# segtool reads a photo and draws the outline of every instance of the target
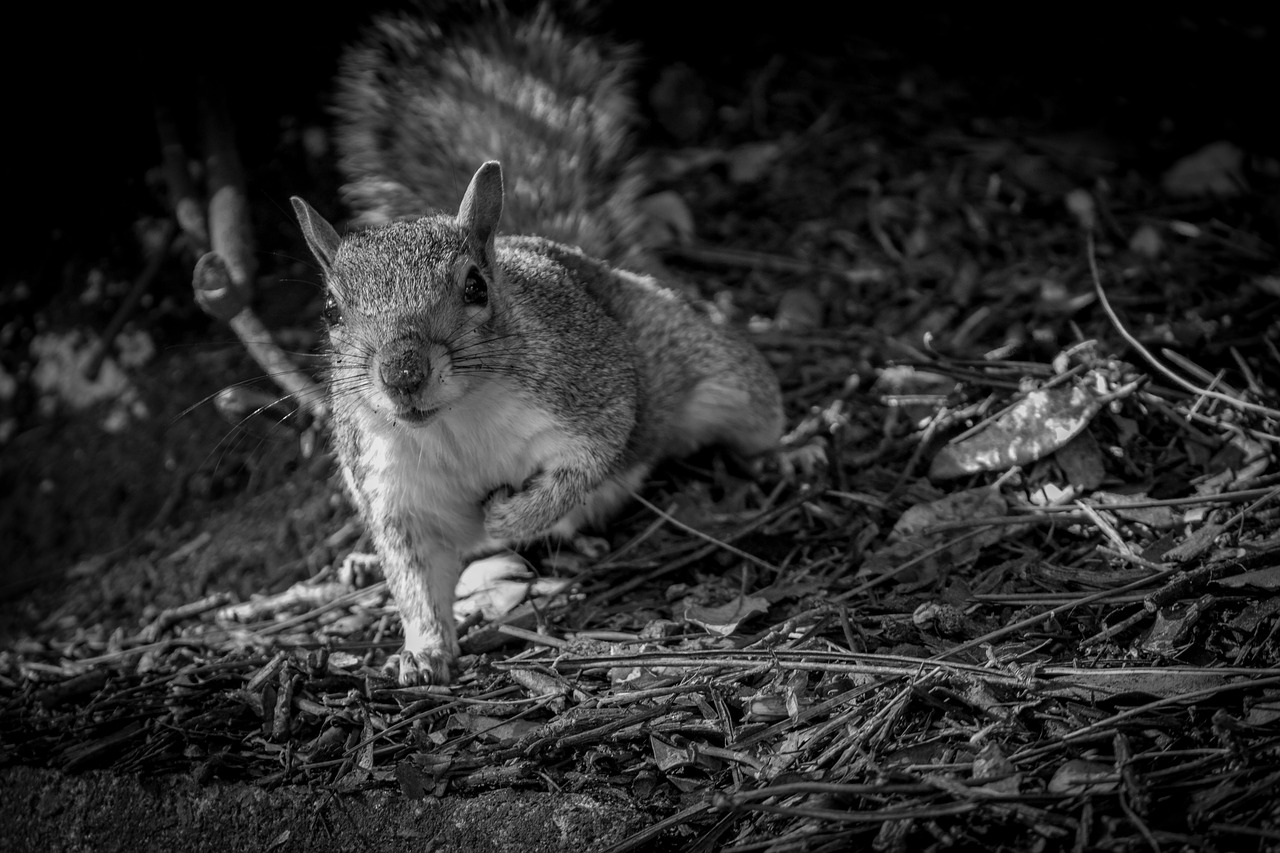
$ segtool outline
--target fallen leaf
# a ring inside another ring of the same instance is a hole
[[[939,524],[970,519],[975,517],[1004,515],[1008,505],[998,490],[992,487],[980,487],[953,493],[933,501],[917,504],[907,509],[895,524],[889,536],[890,540],[910,540],[918,542],[927,536],[929,529]]]
[[[1006,757],[998,743],[988,741],[973,760],[972,773],[974,780],[992,780],[983,787],[1003,793],[1014,794],[1019,792],[1022,775],[1016,772],[1015,765]]]
[[[760,779],[768,781],[775,779],[794,766],[796,762],[804,755],[804,748],[819,730],[815,727],[811,728],[806,727],[786,733],[776,745],[762,744],[759,758],[761,762]]]
[[[1079,759],[1072,759],[1059,766],[1047,786],[1049,793],[1077,794],[1092,793],[1105,793],[1115,790],[1118,785],[1118,777],[1114,768],[1110,765]]]
[[[931,631],[942,637],[959,637],[968,635],[971,624],[960,609],[950,604],[939,602],[925,602],[918,606],[912,614],[912,623],[922,630]]]
[[[1246,633],[1250,633],[1256,630],[1268,619],[1280,611],[1280,597],[1274,596],[1270,596],[1250,603],[1228,623],[1232,629]],[[1280,586],[1280,568],[1261,571],[1274,573],[1273,582]]]
[[[429,792],[428,787],[431,781],[426,774],[410,761],[402,760],[396,765],[395,774],[405,797],[411,800],[420,800],[425,798]]]
[[[1191,631],[1194,626],[1216,601],[1215,596],[1205,595],[1193,602],[1160,608],[1155,615],[1155,622],[1140,645],[1143,650],[1156,655],[1169,655],[1192,642]]]
[[[568,691],[567,685],[561,680],[536,670],[514,669],[509,672],[509,677],[523,688],[532,697],[552,697],[565,695]]]
[[[1068,697],[1091,703],[1102,702],[1123,697],[1131,697],[1138,701],[1145,701],[1151,698],[1171,698],[1221,686],[1230,682],[1229,676],[1209,670],[1191,670],[1179,669],[1157,670],[1146,669],[1136,670],[1114,668],[1095,670],[1079,670],[1070,674],[1046,679],[1044,683],[1046,693],[1061,697]]]
[[[1107,511],[1122,519],[1142,524],[1155,529],[1166,529],[1179,525],[1180,519],[1170,506],[1145,507],[1131,507],[1126,504],[1146,502],[1150,500],[1146,493],[1139,493],[1127,495],[1102,491],[1093,493],[1092,497],[1097,508],[1105,507]]]
[[[454,619],[461,621],[478,612],[491,621],[511,612],[529,596],[546,596],[561,593],[570,583],[567,579],[535,578],[522,558],[512,553],[505,553],[472,562],[464,570],[456,588],[457,599],[454,604]]]
[[[1008,535],[1009,528],[1000,526],[987,527],[975,535],[964,539],[957,538],[965,531],[928,532],[934,525],[980,517],[1005,515],[1007,504],[997,489],[990,487],[981,487],[951,494],[934,501],[918,504],[905,511],[891,530],[885,545],[867,557],[858,573],[858,577],[882,575],[949,539],[957,539],[950,547],[897,577],[900,583],[920,583],[936,576],[939,565],[944,562],[952,568],[962,568],[973,562],[983,549]]]
[[[1211,195],[1226,197],[1239,195],[1246,186],[1242,171],[1244,153],[1239,147],[1228,141],[1216,141],[1178,160],[1162,177],[1162,186],[1169,194],[1181,197]]]
[[[1062,448],[1082,431],[1101,408],[1098,397],[1082,382],[1069,388],[1059,387],[1031,392],[979,432],[943,449],[934,457],[929,474],[932,479],[949,479],[985,471],[995,471],[1028,464]]]
[[[450,716],[449,727],[464,731],[481,740],[502,743],[510,743],[539,728],[541,724],[530,720],[497,718],[478,714],[460,713]]]
[[[677,735],[669,739],[653,732],[650,736],[651,748],[657,768],[665,773],[678,768],[696,766],[698,759],[698,752],[691,742]]]
[[[1280,698],[1274,697],[1267,699],[1263,699],[1251,707],[1245,719],[1246,724],[1257,726],[1271,725],[1280,720]]]
[[[1054,458],[1062,469],[1069,484],[1085,491],[1091,491],[1101,484],[1105,475],[1105,460],[1102,450],[1090,432],[1085,430],[1071,440],[1054,454]]]
[[[753,615],[769,611],[769,602],[764,596],[742,596],[718,606],[710,607],[686,602],[682,616],[685,621],[699,626],[712,634],[719,636],[727,636],[733,633],[741,622]]]
[[[1280,590],[1280,565],[1267,568],[1254,570],[1215,581],[1217,585],[1232,588],[1248,588],[1271,591]]]

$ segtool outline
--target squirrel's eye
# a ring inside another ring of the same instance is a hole
[[[488,294],[487,283],[477,267],[471,267],[467,274],[464,286],[463,298],[465,303],[469,305],[482,306],[487,305]]]
[[[326,323],[331,326],[340,324],[343,318],[341,308],[334,296],[328,294],[322,311],[322,315]]]

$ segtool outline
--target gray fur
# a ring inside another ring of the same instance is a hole
[[[632,259],[643,247],[636,203],[643,193],[643,179],[632,153],[633,104],[630,79],[635,62],[633,51],[600,38],[568,32],[545,4],[527,17],[509,17],[498,3],[489,10],[448,29],[409,11],[381,16],[344,60],[335,104],[340,165],[348,180],[343,193],[362,224],[377,224],[450,206],[459,196],[463,181],[481,160],[498,160],[516,180],[507,190],[504,220],[507,233],[535,234],[582,247],[589,254],[616,262]]]
[[[458,650],[451,610],[454,585],[465,560],[488,550],[573,531],[607,517],[659,460],[719,442],[750,456],[774,448],[782,432],[782,410],[777,380],[759,353],[660,281],[610,265],[639,255],[636,201],[640,183],[629,150],[628,52],[598,39],[570,37],[542,6],[532,17],[513,21],[498,11],[446,36],[433,24],[414,17],[384,17],[344,64],[339,93],[340,138],[349,200],[373,226],[341,236],[301,199],[293,202],[308,244],[322,265],[333,302],[329,380],[335,443],[345,482],[379,552],[406,631],[398,668],[401,683],[445,681]],[[508,183],[498,162],[484,162],[461,193],[458,179],[480,159],[504,158]],[[414,216],[462,197],[457,213]],[[498,236],[499,219],[522,236]]]

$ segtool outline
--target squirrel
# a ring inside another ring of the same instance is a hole
[[[630,152],[629,52],[601,38],[571,33],[543,6],[518,21],[492,8],[468,27],[448,31],[416,16],[380,19],[340,72],[337,133],[348,198],[366,227],[341,235],[304,200],[291,199],[305,239],[324,273],[333,436],[343,480],[378,551],[404,626],[404,648],[386,664],[401,684],[448,683],[459,649],[452,611],[456,583],[467,559],[551,536],[568,537],[609,517],[643,481],[657,462],[716,443],[750,457],[776,449],[784,426],[778,379],[760,353],[668,284],[617,265],[636,250],[640,180]],[[432,212],[446,198],[464,163],[480,161],[455,214]],[[519,235],[497,233],[503,216]]]

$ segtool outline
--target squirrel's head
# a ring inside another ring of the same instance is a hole
[[[393,222],[342,236],[301,198],[291,199],[308,245],[323,269],[327,288],[324,317],[328,326],[331,348],[330,387],[338,413],[345,403],[364,405],[401,423],[421,425],[464,398],[471,388],[509,373],[510,349],[498,269],[495,259],[495,236],[503,205],[501,165],[492,160],[482,165],[472,178],[456,216],[438,214]]]

